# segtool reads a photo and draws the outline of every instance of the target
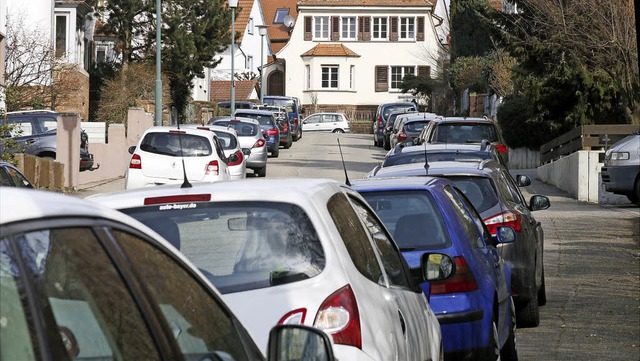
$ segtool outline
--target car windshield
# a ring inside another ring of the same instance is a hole
[[[325,257],[317,232],[304,210],[295,205],[287,203],[250,201],[252,202],[223,202],[168,204],[120,210],[148,225],[179,249],[216,287],[222,294],[270,287],[299,281],[311,278],[319,274],[325,266]]]
[[[294,107],[295,103],[292,99],[284,99],[270,98],[266,98],[263,100],[264,104],[277,106],[286,108],[288,112],[293,112],[295,111]]]
[[[435,201],[430,193],[425,191],[387,191],[385,192],[362,192],[362,195],[379,216],[397,244],[402,251],[445,248],[450,246],[451,242],[440,211]]]
[[[189,157],[208,156],[212,154],[212,148],[210,140],[204,137],[190,134],[162,132],[150,132],[145,135],[140,145],[140,150],[157,154],[177,157],[180,156]]]
[[[486,211],[498,204],[498,200],[496,190],[491,179],[486,177],[466,176],[445,176],[449,179],[462,191],[479,213]]]
[[[215,121],[214,124],[232,128],[235,129],[239,137],[242,136],[256,136],[259,130],[259,126],[250,123],[237,121]]]
[[[478,152],[469,151],[467,152],[462,152],[454,150],[448,151],[439,151],[437,152],[427,151],[426,158],[428,162],[457,161],[477,161],[487,159],[491,159],[491,153],[478,151]],[[425,163],[425,152],[415,152],[394,154],[387,157],[382,164],[383,167],[406,164],[417,163]]]
[[[435,128],[433,139],[434,142],[450,143],[479,143],[485,139],[491,142],[498,142],[498,137],[495,126],[489,123],[476,123],[472,124],[468,123],[441,123]]]

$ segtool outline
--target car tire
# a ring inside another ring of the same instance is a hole
[[[542,269],[542,274],[541,278],[542,278],[540,287],[538,290],[538,304],[539,306],[543,306],[545,305],[547,301],[546,292],[545,278],[544,269],[544,265]]]
[[[500,352],[500,359],[503,361],[517,361],[518,359],[516,339],[516,314],[515,307],[512,297],[510,304],[511,313],[511,325],[508,337]]]
[[[264,166],[264,167],[257,169],[254,170],[254,174],[258,177],[266,177],[267,166]]]
[[[640,205],[640,178],[636,180],[634,188],[636,192],[632,193],[625,194],[629,201],[634,204],[639,205]]]
[[[523,305],[517,310],[517,326],[521,328],[528,327],[538,327],[540,320],[538,300],[538,291],[537,289],[532,292],[532,297]]]
[[[344,130],[342,129],[335,129],[331,132],[334,133],[344,133]]]
[[[489,338],[489,342],[487,346],[484,350],[483,355],[478,359],[485,361],[494,361],[500,358],[500,350],[498,330],[495,318],[492,314],[492,320],[490,333]]]
[[[278,158],[279,154],[279,144],[276,148],[271,150],[271,157],[276,158]]]
[[[288,137],[287,141],[284,145],[284,149],[288,149],[292,146],[293,142],[293,139],[290,135],[290,137]]]
[[[383,141],[383,149],[388,151],[389,150],[391,149],[390,143],[390,139],[389,139],[385,137]]]

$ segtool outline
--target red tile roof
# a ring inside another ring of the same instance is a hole
[[[234,31],[240,35],[236,40],[236,43],[241,43],[245,30],[249,21],[250,16],[254,0],[238,0],[238,5],[234,13],[235,20],[234,23]],[[226,5],[229,4],[225,1],[225,9],[231,10]]]
[[[231,80],[212,80],[210,86],[210,101],[215,102],[226,101],[230,100]],[[258,79],[254,79],[250,80],[235,80],[235,100],[249,100],[253,90],[259,91],[258,86]]]
[[[342,44],[318,44],[311,49],[301,55],[302,56],[334,56],[357,57],[361,56],[346,47]]]
[[[297,4],[299,0],[267,0],[261,2],[266,25],[268,26],[268,34],[273,54],[277,53],[290,39],[289,29],[282,23],[274,24],[273,22],[278,9],[285,8],[289,9],[288,15],[292,16],[296,20],[298,15],[297,12]]]

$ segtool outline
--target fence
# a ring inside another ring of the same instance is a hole
[[[604,150],[627,135],[640,130],[639,125],[615,124],[610,125],[585,125],[574,129],[544,144],[540,148],[540,160],[542,164],[548,163],[552,161],[580,150]]]

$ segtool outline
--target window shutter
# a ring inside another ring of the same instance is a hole
[[[417,76],[420,77],[430,78],[430,66],[418,66],[417,69]]]
[[[332,25],[331,40],[334,41],[338,41],[340,38],[340,17],[338,16],[334,16],[332,17],[331,18]]]
[[[357,40],[359,41],[363,41],[365,40],[364,33],[364,16],[360,16],[359,18],[358,16],[358,33]]]
[[[423,17],[418,17],[417,20],[417,41],[424,41],[425,39],[425,33],[424,35],[425,29],[425,18]]]
[[[305,16],[304,21],[304,41],[308,41],[312,40],[312,17],[310,16]]]
[[[375,91],[378,92],[384,92],[388,91],[388,66],[376,66],[375,69]]]
[[[363,20],[364,25],[363,34],[363,40],[366,41],[370,41],[371,39],[371,17],[364,17],[364,22]]]
[[[390,31],[391,29],[390,37],[390,41],[398,41],[398,17],[390,17]]]

